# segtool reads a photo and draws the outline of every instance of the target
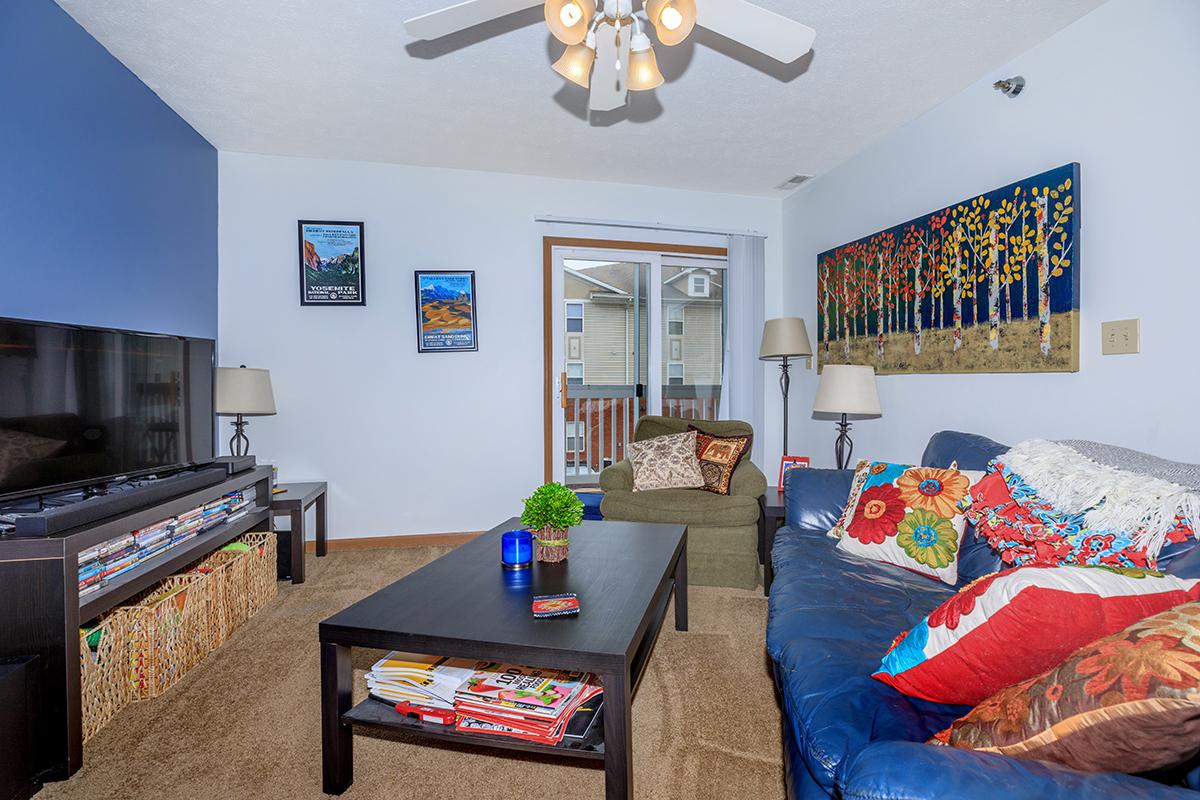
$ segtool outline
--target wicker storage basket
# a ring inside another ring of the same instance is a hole
[[[247,568],[249,561],[245,554],[234,551],[218,551],[209,555],[196,566],[195,571],[207,574],[209,581],[208,595],[209,609],[209,629],[214,648],[225,640],[248,619],[247,583]]]
[[[131,646],[129,664],[133,700],[144,700],[159,696],[176,683],[209,653],[207,577],[198,573],[171,576],[143,595],[139,602],[124,609],[128,615]]]
[[[129,678],[129,618],[124,609],[118,608],[103,617],[96,627],[80,632],[81,688],[81,705],[83,736],[85,743],[131,701],[131,686]]]
[[[248,545],[250,549],[243,556],[248,559],[247,569],[247,596],[249,603],[249,614],[254,613],[277,595],[277,538],[274,532],[251,532],[243,535],[237,540]]]

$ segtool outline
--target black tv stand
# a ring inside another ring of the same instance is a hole
[[[43,537],[0,536],[0,657],[36,656],[33,669],[37,700],[32,743],[36,787],[45,781],[66,779],[81,767],[83,752],[79,625],[130,601],[138,594],[221,547],[247,531],[271,531],[272,469],[265,466],[221,480],[213,485],[142,505],[131,511]],[[147,559],[81,600],[78,593],[78,553],[104,542],[251,486],[255,487],[255,501],[244,516],[239,516]],[[135,489],[112,496],[147,496]]]

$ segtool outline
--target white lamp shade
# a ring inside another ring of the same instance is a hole
[[[813,354],[805,322],[802,318],[777,318],[765,322],[759,357],[762,360],[780,360],[784,357],[807,357]]]
[[[272,388],[269,371],[264,369],[241,367],[237,368],[216,368],[216,413],[220,415],[236,415],[255,416],[272,415],[277,414]]]
[[[815,415],[830,415],[839,417],[844,414],[849,418],[858,419],[876,418],[881,416],[881,409],[876,387],[874,367],[869,366],[827,364],[822,370],[813,409]]]

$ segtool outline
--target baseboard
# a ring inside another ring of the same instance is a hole
[[[471,532],[401,535],[374,537],[340,538],[327,540],[327,551],[407,547],[447,546],[454,547],[461,545],[480,535],[481,531]],[[311,553],[315,552],[315,541],[306,541],[305,546],[306,552]]]

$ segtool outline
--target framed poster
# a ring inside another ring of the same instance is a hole
[[[478,350],[475,287],[475,272],[471,270],[458,271],[415,271],[415,287],[418,345],[418,352],[450,352],[473,351]]]
[[[299,246],[300,305],[365,305],[364,242],[364,224],[360,222],[316,221],[302,220],[298,222]]]

